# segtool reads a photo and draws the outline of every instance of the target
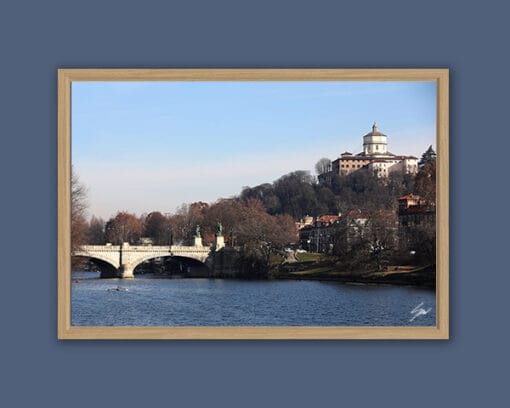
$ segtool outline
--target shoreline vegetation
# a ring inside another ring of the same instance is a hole
[[[271,267],[268,275],[268,279],[332,281],[353,284],[379,284],[405,286],[413,286],[424,287],[434,289],[436,284],[435,265],[418,266],[410,265],[393,265],[386,267],[383,271],[369,270],[365,270],[349,271],[342,268],[334,258],[325,258],[322,254],[304,253],[297,256],[296,262],[285,262]]]
[[[161,277],[187,279],[199,278],[214,279],[257,280],[295,280],[328,281],[348,284],[371,285],[384,285],[417,287],[435,289],[436,283],[435,265],[429,265],[420,267],[407,265],[389,266],[385,271],[349,271],[343,270],[331,260],[320,260],[318,261],[307,261],[281,264],[272,266],[266,275],[238,274],[216,274],[208,276],[199,276],[149,270],[144,270],[140,275],[151,274]],[[85,271],[93,271],[84,267]]]
[[[230,257],[231,263],[225,269],[215,270],[204,268],[182,271],[169,259],[157,261],[156,259],[141,264],[136,275],[150,274],[158,277],[191,279],[195,278],[247,280],[295,280],[328,281],[350,284],[406,286],[436,289],[436,264],[420,265],[388,265],[378,270],[374,268],[350,268],[338,257],[320,253],[293,251],[271,255],[268,264],[264,266],[260,265],[254,266],[241,262],[240,254]],[[101,266],[94,263],[86,262],[81,264],[80,269],[84,271],[101,271]]]
[[[331,281],[350,284],[391,285],[402,286],[411,286],[434,289],[436,285],[435,265],[389,265],[381,270],[371,269],[346,269],[345,265],[341,263],[338,257],[330,256],[319,253],[313,253],[303,252],[299,253],[289,252],[287,256],[277,255],[272,255],[269,267],[255,269],[247,267],[237,263],[224,271],[212,271],[204,273],[181,273],[163,267],[149,264],[139,271],[141,274],[147,273],[170,278],[213,278],[244,280],[302,280]]]

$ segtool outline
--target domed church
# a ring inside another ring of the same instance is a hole
[[[376,122],[372,127],[372,131],[363,136],[363,152],[356,154],[345,152],[341,154],[339,158],[333,160],[330,172],[319,175],[319,181],[325,181],[330,180],[332,175],[346,175],[363,168],[367,168],[380,177],[385,177],[394,172],[414,174],[418,171],[418,159],[413,156],[398,156],[388,151],[388,147],[387,136],[379,131]]]

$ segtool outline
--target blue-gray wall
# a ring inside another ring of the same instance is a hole
[[[508,173],[506,150],[510,147],[509,102],[508,12],[502,2],[424,1],[228,1],[66,1],[4,1],[0,6],[0,154],[1,196],[0,251],[2,258],[0,288],[1,331],[0,336],[0,405],[8,407],[50,404],[54,407],[127,406],[215,406],[228,407],[293,406],[412,406],[496,406],[498,399],[506,400],[507,375],[503,373],[508,339],[507,296],[510,272],[506,260],[508,241],[508,184],[502,177]],[[451,79],[451,341],[212,342],[56,341],[56,69],[60,67],[450,67]],[[16,246],[19,242],[31,247],[30,255]]]

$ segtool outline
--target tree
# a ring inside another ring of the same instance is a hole
[[[414,175],[393,173],[386,179],[379,178],[367,169],[361,169],[345,176],[333,175],[329,185],[317,184],[308,171],[297,171],[289,173],[281,177],[271,184],[267,183],[254,187],[244,187],[240,197],[244,200],[251,199],[261,200],[269,214],[273,215],[282,214],[288,214],[297,219],[307,215],[315,216],[342,213],[354,208],[356,209],[373,211],[379,209],[395,210],[396,204],[395,198],[414,190]]]
[[[414,226],[413,231],[407,235],[409,239],[406,246],[406,252],[413,252],[413,262],[417,264],[428,265],[436,264],[436,230],[435,225],[425,223],[418,226]]]
[[[282,214],[288,214],[297,219],[301,218],[306,215],[318,215],[320,203],[317,198],[313,185],[314,180],[308,171],[296,171],[285,175],[274,182],[274,190],[279,199],[281,207],[279,213]]]
[[[395,213],[386,210],[366,211],[363,213],[351,210],[344,216],[336,229],[334,239],[333,253],[339,257],[345,269],[360,270],[366,271],[374,269],[380,271],[386,267],[394,257],[396,252],[396,233],[397,229]]]
[[[318,175],[326,173],[330,171],[331,171],[331,166],[332,164],[330,159],[326,158],[320,158],[315,165],[315,170]]]
[[[172,231],[174,241],[179,244],[190,245],[197,225],[202,225],[204,214],[210,205],[204,202],[196,202],[191,204],[184,204],[178,209],[177,213],[169,218],[169,224]]]
[[[142,229],[142,225],[139,219],[135,215],[125,212],[119,212],[105,224],[105,236],[107,241],[117,245],[127,242],[131,244],[139,243],[138,242],[141,236]]]
[[[275,193],[274,185],[269,183],[265,183],[258,186],[252,188],[248,187],[244,187],[241,193],[241,197],[244,201],[251,198],[261,200],[265,206],[266,210],[269,214],[276,214],[280,213],[281,209],[281,205],[279,197]]]
[[[396,215],[392,212],[378,211],[375,213],[371,213],[368,224],[368,233],[364,235],[368,246],[369,253],[368,262],[372,265],[379,271],[384,270],[390,263],[396,252],[396,233],[397,229],[396,222]]]
[[[415,175],[409,173],[403,174],[399,172],[393,172],[388,176],[386,186],[390,195],[393,200],[393,206],[395,206],[397,202],[393,199],[396,197],[400,197],[411,192],[414,192],[414,187]]]
[[[161,213],[156,211],[157,212],[152,212],[147,215],[143,223],[143,235],[146,237],[150,237],[155,245],[166,245],[170,244],[170,224],[168,219]]]
[[[212,242],[218,223],[222,224],[225,242],[234,245],[234,233],[238,231],[236,229],[243,219],[243,211],[244,207],[243,203],[253,199],[245,199],[233,198],[231,199],[220,199],[208,208],[202,220],[203,226],[203,236],[206,242]],[[235,245],[239,244],[236,240]]]
[[[272,216],[266,212],[262,203],[258,200],[251,199],[242,203],[239,212],[240,219],[234,227],[234,236],[242,251],[242,261],[245,271],[249,274],[255,276],[266,276],[269,271],[270,262],[270,258],[272,254],[280,253],[284,247],[292,244],[297,241],[297,232],[294,220],[290,215],[280,215]]]
[[[434,205],[436,201],[436,162],[434,162],[425,164],[417,173],[415,179],[415,193],[425,199],[428,205]]]
[[[331,190],[338,196],[338,209],[343,213],[350,209],[359,209],[365,211],[374,211],[378,209],[392,209],[395,204],[395,197],[390,190],[386,181],[379,178],[367,169],[362,169],[344,176],[337,176],[333,178]]]
[[[204,213],[203,222],[204,239],[213,240],[218,222],[222,224],[226,243],[236,247],[240,253],[240,269],[245,276],[266,276],[269,270],[270,260],[270,255],[281,252],[283,248],[297,241],[297,232],[294,220],[290,215],[272,215],[268,213],[262,201],[254,198],[232,198],[220,200],[208,207]]]
[[[421,167],[427,164],[431,164],[436,162],[436,158],[437,156],[435,151],[433,149],[431,144],[428,149],[423,153],[421,158],[419,162],[419,167]]]
[[[105,221],[101,218],[93,216],[90,221],[88,225],[87,238],[87,243],[93,245],[104,245],[106,241],[105,240]]]
[[[315,215],[336,214],[339,212],[339,201],[337,196],[332,192],[330,188],[323,185],[316,184],[318,185],[314,185],[314,188],[318,203],[315,211]]]
[[[87,228],[86,216],[87,204],[87,189],[80,181],[78,176],[74,171],[74,167],[71,170],[71,250],[74,251],[81,245],[85,243]]]

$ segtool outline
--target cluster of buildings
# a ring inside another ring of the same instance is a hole
[[[398,208],[397,212],[385,210],[380,210],[370,214],[355,210],[351,210],[344,214],[330,215],[324,215],[314,218],[309,216],[305,217],[297,223],[300,248],[311,252],[331,254],[337,244],[342,243],[348,246],[358,238],[363,238],[364,234],[370,234],[376,223],[382,222],[385,227],[385,231],[390,234],[397,247],[403,248],[411,240],[411,236],[420,228],[429,228],[434,229],[436,216],[435,206],[427,203],[420,196],[413,194],[408,194],[398,198]]]
[[[368,219],[368,218],[359,211],[353,210],[344,215],[340,214],[336,215],[324,215],[316,218],[310,217],[306,217],[298,223],[299,241],[300,248],[307,250],[308,252],[325,253],[332,253],[336,241],[341,235],[339,230],[350,231],[351,235],[361,232]],[[346,233],[342,238],[348,240],[349,238]]]
[[[368,214],[354,209],[344,214],[324,215],[314,218],[309,216],[305,217],[296,224],[299,232],[299,244],[301,248],[311,252],[326,253],[332,253],[335,246],[339,244],[350,244],[365,234],[371,234],[379,225],[384,225],[385,231],[389,233],[397,247],[404,248],[412,239],[419,229],[426,228],[435,229],[435,205],[414,194],[408,194],[398,198],[398,208],[397,212],[381,210]],[[335,176],[345,176],[362,169],[370,170],[379,177],[385,178],[394,173],[415,175],[424,164],[435,161],[436,155],[431,145],[420,161],[414,156],[396,155],[388,151],[387,136],[379,131],[376,122],[372,127],[372,131],[363,136],[363,151],[357,154],[345,152],[331,162],[331,167],[318,176],[319,183],[330,183]]]
[[[396,172],[406,174],[416,174],[418,170],[418,160],[415,156],[396,155],[388,151],[388,147],[387,136],[379,131],[376,122],[372,127],[372,131],[363,136],[363,152],[356,154],[349,152],[344,152],[336,159],[331,162],[331,168],[318,176],[319,182],[324,183],[330,182],[335,175],[347,175],[361,169],[368,169],[372,171],[379,177],[387,177],[392,173]]]
[[[412,194],[408,194],[399,198],[397,214],[398,214],[399,239],[402,244],[411,241],[413,235],[418,231],[423,232],[424,229],[431,231],[435,230],[436,220],[436,210],[435,205],[429,203],[418,195]]]

